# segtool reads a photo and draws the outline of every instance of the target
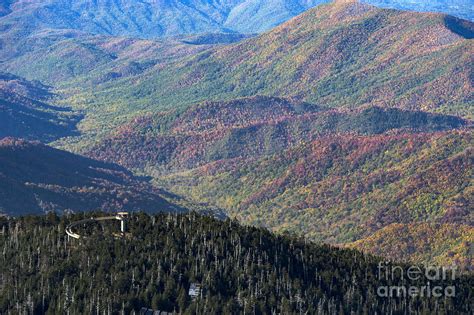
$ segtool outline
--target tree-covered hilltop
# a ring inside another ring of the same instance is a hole
[[[378,277],[378,258],[364,255],[357,251],[315,244],[288,235],[276,236],[264,229],[242,226],[232,220],[220,221],[192,213],[184,215],[164,214],[153,216],[138,214],[129,218],[127,237],[114,239],[111,225],[88,227],[89,238],[69,241],[64,231],[68,223],[91,215],[22,217],[15,219],[0,218],[0,314],[118,314],[124,311],[126,315],[145,307],[188,314],[236,314],[241,313],[264,314],[348,314],[352,312],[356,314],[404,314],[409,308],[423,314],[467,313],[473,309],[474,279],[471,275],[441,283],[434,281],[431,285],[456,286],[456,296],[452,298],[393,298],[379,297],[376,290],[380,286],[407,285],[424,286],[427,282],[412,283],[402,282],[397,272],[394,281],[388,282]],[[202,287],[202,295],[194,301],[190,299],[188,292],[192,282]]]

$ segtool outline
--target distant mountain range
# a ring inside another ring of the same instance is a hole
[[[5,15],[0,24],[32,30],[45,29],[73,29],[95,34],[100,34],[149,38],[187,34],[226,32],[233,32],[254,33],[267,30],[316,5],[325,0],[292,0],[288,1],[236,0],[223,1],[213,0],[194,0],[190,1],[180,0],[139,1],[135,0],[127,1],[49,0],[44,1],[38,0],[31,1],[13,0],[2,4],[0,14]]]
[[[312,9],[267,33],[229,45],[215,47],[198,45],[176,46],[172,43],[162,43],[166,50],[174,51],[181,46],[190,53],[179,58],[149,62],[151,58],[139,48],[153,46],[147,41],[138,41],[123,48],[106,42],[67,40],[37,51],[33,50],[2,65],[8,71],[30,78],[34,77],[47,80],[48,84],[59,85],[72,96],[66,101],[71,105],[88,111],[82,126],[95,134],[128,121],[139,114],[188,107],[204,101],[218,101],[260,95],[295,99],[331,108],[355,108],[363,106],[395,107],[403,109],[445,113],[470,118],[474,117],[472,96],[470,88],[471,76],[470,66],[474,49],[471,37],[474,33],[474,24],[439,14],[429,14],[380,9],[365,4],[339,2]],[[143,66],[142,70],[115,75],[117,68],[126,65],[133,51],[135,64]],[[68,82],[63,78],[68,76],[72,79]],[[68,49],[78,45],[81,49]],[[71,74],[70,68],[77,69]]]
[[[437,12],[444,13],[464,19],[474,21],[474,3],[470,0],[431,0],[427,1],[423,0],[361,0],[364,2],[381,7],[392,8],[403,10],[408,10],[424,12]]]
[[[325,0],[233,0],[226,1],[208,0],[198,0],[186,1],[182,0],[108,1],[64,0],[29,1],[20,0],[3,1],[0,7],[0,21],[3,31],[9,28],[17,28],[29,32],[33,32],[44,29],[73,29],[95,34],[149,38],[187,34],[226,32],[255,33],[266,31],[315,6],[329,1]],[[405,0],[366,0],[365,2],[385,7],[411,10],[443,12],[467,19],[474,20],[474,9],[472,3],[468,0],[409,1]]]

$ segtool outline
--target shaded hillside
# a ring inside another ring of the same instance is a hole
[[[290,97],[316,104],[337,108],[355,108],[368,105],[446,113],[473,118],[472,59],[474,52],[474,42],[446,23],[446,15],[406,12],[375,8],[361,3],[341,1],[312,9],[267,33],[238,43],[206,51],[191,57],[153,69],[141,75],[99,86],[94,92],[84,90],[69,100],[73,105],[90,108],[90,116],[87,125],[91,133],[111,126],[104,124],[104,116],[108,115],[108,120],[136,115],[138,111],[156,112],[168,108],[185,107],[201,101],[214,100],[230,100],[238,97],[259,95]],[[113,115],[107,109],[111,106],[116,109]],[[82,78],[78,82],[86,82],[91,78]],[[123,124],[123,118],[116,121]],[[465,21],[466,26],[473,23]]]
[[[225,44],[229,44],[238,42],[244,39],[252,37],[252,34],[248,35],[236,33],[207,33],[203,34],[190,35],[182,36],[178,36],[174,38],[179,40],[186,44],[199,45],[204,45]]]
[[[73,112],[69,109],[49,105],[48,103],[53,96],[50,92],[49,88],[37,82],[32,82],[10,74],[0,73],[0,138],[9,136],[48,142],[67,136],[77,135],[76,126],[81,116]]]
[[[234,158],[258,158],[266,155],[273,154],[324,135],[348,132],[359,134],[378,134],[390,131],[407,130],[413,132],[447,130],[464,126],[469,123],[457,117],[374,107],[351,111],[338,111],[302,102],[270,97],[252,97],[220,102],[205,102],[195,105],[184,111],[175,111],[141,117],[119,128],[114,135],[86,149],[85,153],[92,157],[107,161],[118,163],[127,167],[141,169],[149,167],[166,171],[188,169],[215,161]]]
[[[448,28],[455,33],[467,39],[473,39],[474,37],[474,23],[464,20],[449,16],[448,15],[445,19],[445,23]]]
[[[129,172],[118,166],[97,161],[54,149],[38,143],[8,138],[4,138],[0,143],[0,213],[10,215],[39,214],[49,211],[63,212],[68,211],[80,211],[103,210],[112,211],[125,210],[129,211],[146,210],[154,212],[159,211],[179,211],[179,207],[174,206],[164,199],[172,197],[161,190],[152,188],[148,183],[135,177]]]
[[[473,202],[472,198],[473,142],[471,131],[442,132],[442,133],[357,136],[342,135],[323,137],[276,155],[257,160],[236,159],[211,163],[197,169],[160,178],[159,183],[177,193],[219,205],[244,222],[266,226],[276,231],[290,231],[303,234],[315,240],[337,243],[348,242],[369,236],[374,232],[393,223],[438,222],[474,225],[473,213],[469,209]]]
[[[474,271],[474,226],[451,224],[433,224],[422,223],[418,224],[392,224],[378,231],[373,235],[349,245],[365,252],[395,260],[407,260],[417,263],[423,263],[429,265],[440,265],[449,266],[454,265],[459,266],[463,270]]]
[[[69,222],[90,216],[86,214],[67,217],[30,217],[7,220],[0,218],[0,246],[2,250],[0,269],[0,313],[27,313],[84,314],[109,312],[131,314],[143,307],[183,314],[306,314],[367,314],[415,312],[429,314],[468,314],[473,307],[473,276],[456,276],[453,282],[449,271],[447,280],[430,281],[432,287],[441,286],[442,290],[452,285],[456,294],[452,296],[380,297],[376,291],[381,286],[426,286],[427,277],[423,276],[419,281],[401,280],[399,271],[393,273],[393,281],[380,276],[378,266],[380,259],[352,250],[332,248],[289,236],[276,236],[263,229],[244,227],[232,221],[219,221],[194,214],[180,215],[133,215],[129,221],[129,237],[118,239],[111,236],[111,227],[105,226],[94,230],[90,239],[68,241],[64,229]],[[202,293],[193,301],[188,294],[191,284],[199,284]],[[408,266],[400,265],[406,275]]]

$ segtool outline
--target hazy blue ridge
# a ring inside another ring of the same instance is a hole
[[[11,0],[0,3],[0,26],[3,31],[9,31],[13,28],[28,32],[43,29],[73,29],[95,34],[149,38],[190,34],[213,33],[243,33],[252,34],[266,31],[317,5],[330,1],[324,0],[230,0],[226,1],[210,0],[157,0],[105,1],[67,0],[35,0],[29,1]],[[383,7],[408,10],[441,12],[474,21],[474,4],[469,0],[437,0],[433,1],[395,0],[361,0],[365,2]]]

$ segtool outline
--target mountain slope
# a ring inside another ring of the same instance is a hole
[[[0,246],[2,250],[0,293],[0,313],[17,313],[18,309],[39,313],[76,314],[101,312],[136,314],[142,307],[182,314],[241,314],[251,312],[257,314],[346,314],[405,313],[409,311],[430,314],[440,313],[467,314],[473,307],[472,292],[473,276],[456,274],[454,282],[450,278],[430,282],[431,286],[455,286],[455,294],[441,297],[429,296],[384,297],[377,294],[379,286],[426,286],[425,270],[420,270],[424,276],[418,282],[400,278],[399,267],[406,274],[408,265],[390,265],[386,268],[398,266],[390,281],[379,274],[379,259],[353,250],[344,250],[311,243],[300,238],[273,235],[266,230],[241,226],[230,220],[220,221],[192,214],[180,215],[161,214],[152,217],[143,214],[130,216],[128,237],[120,239],[110,236],[112,227],[104,226],[92,230],[91,237],[80,242],[68,239],[63,228],[72,221],[82,219],[87,215],[66,216],[30,217],[11,220],[0,219]],[[203,293],[193,300],[188,293],[193,284],[198,285]]]
[[[407,259],[412,262],[428,265],[432,264],[448,266],[456,265],[466,271],[474,271],[474,227],[472,226],[457,224],[434,224],[420,223],[418,224],[392,224],[376,232],[375,234],[351,244],[349,246],[372,254],[391,259],[395,261],[403,259]],[[429,247],[429,251],[425,250]]]
[[[185,37],[157,40],[147,40],[86,34],[78,31],[64,30],[47,30],[30,34],[24,34],[18,35],[13,29],[1,34],[4,42],[0,51],[1,68],[6,71],[58,87],[62,83],[72,81],[76,89],[78,85],[73,81],[78,77],[87,77],[87,81],[83,87],[90,90],[92,85],[120,79],[124,77],[138,75],[155,66],[159,67],[163,64],[182,59],[184,57],[198,53],[211,47],[205,43],[211,35],[201,35],[203,43],[195,43],[195,37]],[[223,39],[232,42],[233,38],[242,38],[242,36],[228,35]],[[215,36],[214,40],[218,45],[223,38]]]
[[[93,160],[54,149],[38,143],[22,141],[11,138],[0,139],[0,213],[9,215],[40,214],[46,211],[88,211],[102,209],[107,209],[114,212],[120,210],[135,211],[139,210],[158,211],[178,211],[182,209],[164,200],[172,196],[162,191],[153,188],[146,182],[135,177],[129,172],[118,166]]]
[[[472,226],[474,218],[471,210],[473,182],[472,131],[455,131],[453,132],[364,136],[339,135],[323,137],[272,156],[255,160],[249,160],[240,158],[212,163],[193,170],[162,177],[158,182],[174,192],[216,204],[244,222],[266,226],[276,231],[290,231],[303,234],[315,240],[336,243],[351,242],[368,236],[382,228],[393,223],[436,222],[445,223],[460,223]]]
[[[449,17],[436,14],[415,13],[381,9],[354,2],[337,2],[312,9],[267,33],[238,43],[205,51],[194,56],[158,67],[139,75],[96,87],[95,91],[82,90],[70,101],[74,106],[89,107],[90,131],[104,130],[103,117],[109,115],[107,122],[119,117],[136,115],[140,111],[156,112],[165,109],[189,106],[197,102],[209,100],[230,100],[240,97],[260,95],[294,98],[318,105],[341,108],[352,108],[370,105],[448,113],[469,118],[473,117],[472,59],[474,55],[474,41],[467,38],[470,31],[465,26],[473,23],[458,20],[448,23]],[[73,83],[90,82],[91,77],[85,77]],[[115,114],[111,118],[110,107],[116,108]],[[116,121],[123,124],[123,118]]]
[[[76,124],[80,120],[81,116],[73,112],[69,109],[49,105],[48,102],[53,96],[49,88],[37,82],[31,82],[16,76],[4,73],[0,73],[0,138],[9,136],[14,137],[19,137],[31,140],[40,140],[46,142],[52,141],[67,136],[77,135]]]
[[[215,98],[234,96],[262,94],[276,96],[294,96],[316,104],[341,107],[368,104],[414,109],[435,110],[444,109],[458,114],[469,113],[469,106],[472,102],[472,89],[470,75],[474,46],[472,42],[455,33],[445,25],[445,16],[384,10],[357,3],[338,3],[321,6],[305,13],[267,34],[217,51],[208,55],[202,55],[169,71],[175,80],[166,85],[175,93],[174,99],[198,95]],[[155,84],[166,84],[165,73],[155,77]]]

